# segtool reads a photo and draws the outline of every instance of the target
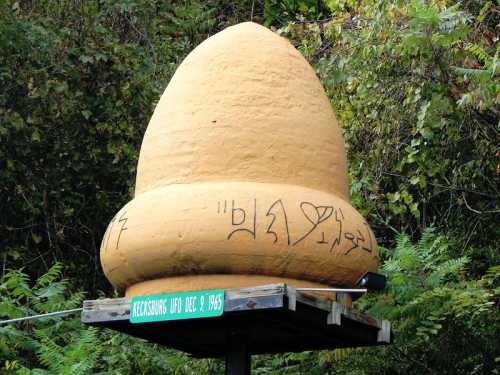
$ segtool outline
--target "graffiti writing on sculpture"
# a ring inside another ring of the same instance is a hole
[[[129,218],[126,215],[126,210],[120,216],[120,212],[115,215],[108,226],[103,238],[102,245],[102,249],[106,250],[109,243],[111,232],[116,221],[117,217],[120,217],[117,221],[119,226],[119,231],[116,239],[115,246],[116,251],[119,247],[120,240],[123,232],[127,230],[126,224]]]
[[[265,208],[265,215],[258,215],[257,208],[257,200],[253,199],[250,203],[239,204],[236,200],[226,201],[219,201],[217,205],[217,214],[227,215],[230,221],[231,229],[227,236],[228,241],[239,233],[243,235],[249,235],[252,239],[257,239],[257,221],[263,220],[266,230],[264,236],[271,236],[273,243],[284,242],[288,245],[295,246],[309,238],[313,238],[319,246],[323,246],[331,253],[342,247],[342,255],[347,255],[356,250],[372,253],[374,245],[372,235],[367,223],[363,223],[363,227],[347,231],[344,225],[345,216],[341,208],[337,208],[333,206],[319,205],[304,200],[298,204],[301,214],[309,224],[309,228],[292,240],[289,228],[289,219],[286,207],[280,198]],[[373,255],[378,257],[378,253]]]
[[[281,199],[276,200],[270,204],[258,208],[257,198],[241,203],[235,200],[226,200],[217,202],[217,213],[221,215],[227,215],[230,226],[230,230],[227,235],[227,240],[240,236],[249,236],[254,239],[258,239],[257,226],[258,222],[264,226],[266,232],[258,236],[269,236],[274,243],[285,243],[289,246],[296,246],[308,239],[313,239],[318,245],[331,253],[339,251],[341,255],[347,255],[356,250],[369,252],[378,258],[378,252],[373,252],[374,244],[372,234],[366,222],[363,226],[347,230],[344,224],[345,217],[341,208],[327,205],[317,205],[311,202],[305,201],[299,202],[292,212],[292,218],[296,220],[305,220],[307,228],[304,232],[292,237],[289,226],[289,213]],[[129,228],[127,224],[129,217],[126,211],[121,211],[112,219],[104,235],[101,251],[119,250],[121,238]]]
[[[244,209],[236,206],[234,200],[232,200],[228,208],[228,202],[224,201],[222,206],[221,202],[218,202],[218,213],[230,213],[231,219],[231,225],[236,228],[228,234],[227,239],[230,239],[235,233],[242,232],[246,232],[250,234],[255,240],[256,236],[256,199],[254,199],[253,206],[253,214],[248,212]]]
[[[281,200],[279,199],[272,204],[267,211],[266,217],[271,218],[268,227],[267,225],[266,233],[270,235],[274,236],[274,243],[278,242],[280,236],[278,233],[283,232],[279,230],[279,226],[284,224],[287,244],[290,245],[290,237],[288,225],[288,221],[285,208]],[[280,225],[280,220],[282,221]]]

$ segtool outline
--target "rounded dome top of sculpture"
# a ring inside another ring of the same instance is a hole
[[[219,181],[242,181],[298,185],[332,193],[345,200],[349,200],[345,154],[343,140],[328,99],[311,66],[288,41],[260,25],[247,22],[226,29],[203,42],[187,56],[175,73],[157,105],[146,132],[141,149],[136,182],[136,195],[164,185]]]

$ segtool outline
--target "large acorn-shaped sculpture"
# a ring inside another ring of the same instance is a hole
[[[378,250],[373,233],[363,218],[349,203],[345,151],[342,136],[325,93],[311,66],[288,41],[260,25],[248,22],[228,28],[206,40],[190,53],[179,67],[158,103],[145,134],[140,153],[134,199],[119,211],[109,225],[101,246],[101,259],[105,275],[116,288],[125,289],[128,296],[208,289],[225,289],[283,282],[296,287],[353,286],[365,272],[374,271],[378,264]]]

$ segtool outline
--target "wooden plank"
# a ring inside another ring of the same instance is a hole
[[[283,308],[283,301],[284,285],[273,285],[259,288],[250,288],[229,290],[225,295],[224,312],[242,311],[260,309],[279,308]],[[92,300],[84,301],[82,316],[82,322],[86,323],[125,320],[129,320],[130,316],[130,300],[125,298],[120,298],[116,299],[110,299]]]
[[[225,291],[225,305],[224,312],[252,310],[262,308],[277,308],[282,307],[279,297],[286,294],[288,301],[288,309],[294,311],[298,302],[326,311],[330,313],[328,320],[329,324],[339,324],[339,313],[349,319],[362,322],[369,325],[381,328],[381,322],[377,319],[368,315],[357,312],[347,308],[344,304],[323,299],[309,293],[297,291],[292,287],[281,284],[273,284],[258,287],[231,289]],[[82,316],[82,322],[94,322],[112,320],[128,320],[130,315],[130,299],[124,298],[111,299],[89,300],[84,301]],[[275,295],[279,298],[270,298]]]
[[[382,321],[370,315],[362,313],[358,311],[352,309],[348,309],[345,314],[346,318],[354,321],[375,327],[379,329],[383,328],[382,327]]]
[[[346,312],[346,307],[343,303],[335,302],[331,302],[331,306],[330,311],[327,318],[327,323],[328,325],[332,325],[341,326],[342,322],[342,315],[347,313]]]
[[[82,323],[93,323],[111,321],[129,320],[130,314],[130,300],[125,298],[119,298],[117,299],[112,299],[90,300],[84,301],[83,306],[83,310],[81,316]]]
[[[301,303],[329,312],[331,309],[331,300],[323,299],[317,296],[307,292],[296,291],[296,300]]]
[[[338,302],[331,302],[331,310],[328,316],[328,324],[337,325],[341,326],[342,322],[342,318],[347,319],[370,326],[378,329],[382,329],[382,321],[372,316],[354,310],[346,306],[346,304]]]
[[[296,289],[290,286],[287,286],[285,290],[285,293],[287,297],[288,303],[288,309],[292,311],[296,311],[297,293]]]
[[[283,308],[284,304],[284,300],[283,296],[278,294],[279,295],[270,295],[254,297],[228,299],[224,301],[224,312],[226,313],[239,311],[258,310],[268,309]]]
[[[125,306],[128,307],[130,304],[130,300],[126,298],[118,298],[112,299],[106,298],[108,299],[88,300],[84,301],[83,308],[90,311],[91,310],[113,309],[118,308]]]
[[[382,320],[381,323],[381,327],[379,331],[378,332],[377,338],[377,342],[382,343],[390,344],[391,342],[391,324],[390,322],[386,320]]]
[[[243,288],[225,289],[225,300],[229,300],[238,298],[251,297],[255,297],[271,295],[281,295],[285,293],[286,288],[286,284],[271,284],[267,285],[253,287]]]
[[[216,318],[218,330],[211,332],[217,334],[228,323],[246,326],[253,324],[263,324],[262,329],[268,336],[281,343],[280,348],[294,348],[308,350],[316,346],[320,348],[352,346],[380,345],[390,343],[391,326],[388,321],[379,320],[369,315],[354,311],[344,303],[337,302],[322,298],[307,292],[298,291],[294,288],[283,284],[273,284],[256,287],[229,289],[225,291],[224,313],[222,317]],[[159,342],[166,340],[165,344],[203,356],[207,353],[219,350],[204,346],[199,341],[195,346],[194,337],[199,337],[200,330],[204,325],[203,319],[196,323],[197,331],[185,330],[196,322],[174,323],[161,322],[148,325],[146,332],[137,324],[132,326],[129,321],[130,313],[130,300],[125,298],[84,301],[81,322],[106,326]],[[171,333],[179,331],[185,333],[185,337],[177,337],[181,340],[173,340],[169,334],[163,339],[161,335],[156,335],[157,326]],[[270,347],[263,338],[258,338],[258,347]],[[302,337],[306,343],[291,342],[298,336]],[[276,323],[287,322],[286,326]],[[225,339],[221,337],[221,345]],[[271,324],[274,318],[276,324]],[[212,320],[211,326],[216,322]],[[268,322],[267,317],[272,318]]]

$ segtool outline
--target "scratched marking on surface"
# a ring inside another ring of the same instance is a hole
[[[116,243],[116,248],[115,246],[116,251],[118,249],[120,240],[123,232],[129,229],[126,227],[125,226],[128,220],[128,217],[125,216],[127,212],[125,211],[120,217],[119,221],[117,222],[122,223],[120,229]]]
[[[302,201],[297,204],[300,214],[308,223],[309,227],[306,232],[299,235],[293,240],[289,228],[289,213],[281,199],[276,200],[268,206],[258,205],[265,208],[265,216],[257,212],[257,199],[252,199],[251,204],[247,201],[240,204],[234,200],[226,200],[217,202],[217,213],[221,215],[227,215],[230,222],[230,231],[227,236],[227,240],[231,240],[237,232],[249,236],[253,239],[257,239],[257,221],[263,220],[266,230],[263,236],[270,236],[274,243],[283,242],[292,247],[297,245],[309,238],[313,238],[319,247],[325,246],[331,254],[341,250],[340,255],[347,255],[354,251],[358,250],[367,252],[378,258],[378,252],[374,252],[374,244],[371,232],[367,223],[363,222],[364,226],[346,229],[344,223],[345,217],[341,208],[325,205],[320,205],[307,201]]]
[[[119,212],[113,217],[106,230],[104,234],[102,243],[101,244],[101,251],[107,252],[108,247],[112,233],[117,226],[114,224],[118,224],[118,232],[116,240],[114,250],[118,250],[121,238],[124,231],[128,230],[128,227],[126,227],[127,222],[129,218],[126,215],[128,211],[124,211],[120,216],[118,220],[117,219],[120,212]]]
[[[255,198],[253,201],[253,207],[249,208],[243,208],[238,206],[235,202],[235,200],[231,200],[230,207],[228,210],[228,201],[218,202],[218,213],[229,213],[231,218],[231,224],[234,229],[226,236],[228,240],[232,238],[236,233],[244,232],[250,234],[256,240],[256,223],[257,205],[257,201]]]
[[[101,246],[101,251],[106,251],[109,240],[113,227],[115,221],[118,214],[118,212],[112,219],[107,228],[105,232]]]
[[[371,231],[367,223],[363,222],[362,226],[345,225],[345,215],[341,208],[328,205],[318,205],[313,202],[305,201],[300,201],[292,207],[286,207],[281,198],[269,204],[259,204],[256,198],[249,200],[222,200],[217,202],[217,214],[227,216],[230,228],[225,239],[230,240],[244,236],[248,236],[255,240],[259,237],[271,239],[273,244],[282,243],[292,247],[296,246],[305,241],[314,241],[319,248],[340,255],[348,255],[354,251],[362,251],[372,254],[374,258],[379,258],[378,251],[374,251],[375,242]],[[129,217],[126,210],[116,214],[106,229],[101,246],[103,252],[109,251],[111,247],[118,250],[124,235],[129,228],[127,224]],[[306,221],[305,232],[292,236],[289,225],[290,213],[289,208],[292,208],[292,219]],[[258,221],[266,230],[257,232]]]
[[[270,206],[266,213],[266,217],[272,217],[271,221],[267,227],[266,234],[274,235],[274,243],[278,242],[279,237],[278,234],[273,228],[279,231],[279,221],[282,221],[282,225],[284,225],[285,229],[287,244],[290,245],[290,235],[288,225],[288,220],[285,208],[281,199],[278,199]]]

